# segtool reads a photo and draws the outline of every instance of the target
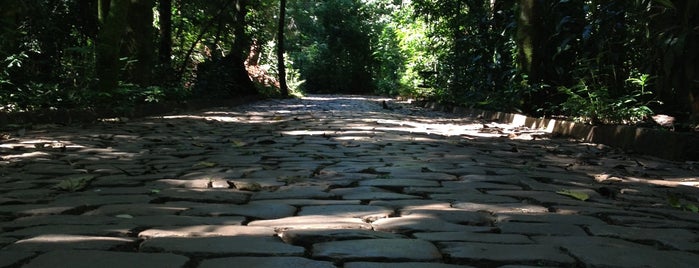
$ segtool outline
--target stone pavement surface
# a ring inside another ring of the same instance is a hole
[[[45,125],[3,136],[0,146],[0,267],[236,267],[525,267],[529,266],[578,267],[699,267],[699,214],[695,213],[699,181],[699,164],[690,162],[672,162],[621,152],[608,147],[549,137],[534,130],[419,109],[393,100],[358,96],[312,96],[301,99],[263,101],[238,107],[219,108],[193,113],[132,120],[111,120],[82,128]]]

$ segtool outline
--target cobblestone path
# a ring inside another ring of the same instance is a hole
[[[696,211],[699,165],[691,162],[672,162],[620,152],[604,146],[546,137],[535,131],[418,109],[389,100],[386,108],[378,97],[342,96],[313,96],[302,99],[263,101],[239,107],[212,109],[196,113],[101,123],[82,128],[44,125],[2,137],[0,148],[0,266],[21,267],[449,267],[465,266],[480,267],[697,267],[699,263],[699,216]]]

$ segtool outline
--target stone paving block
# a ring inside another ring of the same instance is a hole
[[[3,251],[0,251],[0,267],[13,267],[13,265],[19,263],[19,262],[30,258],[36,254],[35,252],[25,251],[12,251],[7,250]]]
[[[102,225],[126,223],[126,219],[106,216],[64,215],[43,215],[39,216],[33,216],[18,218],[8,222],[1,222],[0,227],[7,228],[22,228],[45,225]]]
[[[519,191],[511,190],[492,190],[486,192],[489,194],[507,196],[523,199],[535,200],[536,202],[544,204],[569,205],[582,205],[590,201],[583,201],[573,198],[561,195],[554,192],[548,191],[527,191],[517,190]],[[593,197],[590,198],[599,198],[599,195],[591,195],[590,190],[583,192]],[[583,191],[575,190],[578,192],[582,192]]]
[[[230,204],[203,204],[180,213],[180,215],[191,216],[216,216],[214,217],[222,216],[237,215],[251,217],[261,219],[272,219],[293,216],[296,212],[296,207],[290,205],[269,203],[270,204],[251,203],[240,205]]]
[[[171,215],[154,215],[150,216],[138,216],[131,218],[127,218],[123,219],[123,222],[137,225],[150,227],[167,226],[207,225],[241,225],[246,220],[245,217],[239,216],[204,217]]]
[[[5,233],[3,233],[1,237],[0,235],[0,248],[4,247],[5,246],[13,243],[17,241],[18,239],[11,237],[4,237]]]
[[[359,186],[361,187],[347,188],[338,188],[330,190],[330,193],[340,196],[344,199],[349,200],[375,200],[379,199],[386,200],[411,199],[421,199],[420,196],[409,195],[393,192],[388,191],[377,187],[369,186]]]
[[[359,185],[364,186],[375,186],[380,187],[384,186],[393,187],[407,187],[411,186],[420,187],[436,187],[440,186],[439,182],[435,181],[428,180],[414,179],[394,178],[390,178],[382,179],[378,179],[364,180],[359,182]]]
[[[288,217],[279,219],[267,220],[257,220],[248,223],[248,226],[262,226],[273,227],[276,229],[372,229],[371,224],[367,223],[360,219],[356,218],[341,217],[317,215],[312,215],[308,216],[302,216]]]
[[[193,225],[191,226],[176,226],[153,228],[142,231],[138,234],[138,238],[170,237],[197,237],[220,236],[266,236],[270,237],[276,235],[275,229],[268,227],[242,226],[236,225]]]
[[[275,191],[271,192],[264,191],[253,194],[252,200],[277,199],[316,199],[329,198],[333,197],[333,194],[326,192],[327,187],[321,186],[304,186],[293,185],[289,186],[283,186]]]
[[[561,237],[552,236],[548,237],[534,237],[533,239],[539,243],[558,246],[563,248],[587,266],[592,267],[695,267],[699,260],[699,255],[691,253],[678,251],[659,250],[648,246],[617,239],[601,237],[580,236],[576,237]]]
[[[382,218],[386,218],[393,214],[395,210],[384,207],[367,205],[331,205],[327,206],[306,206],[302,207],[298,214],[299,216],[316,215],[322,215],[353,218],[359,218],[370,221]]]
[[[359,205],[361,202],[361,200],[345,200],[323,199],[274,199],[272,200],[257,200],[249,202],[248,204],[285,204],[293,206],[311,206],[334,205]]]
[[[581,215],[571,214],[543,213],[521,214],[513,214],[501,213],[496,216],[497,222],[521,222],[544,223],[562,223],[574,225],[581,225],[585,226],[592,225],[605,225],[606,223],[599,218],[595,217]]]
[[[90,249],[107,250],[119,246],[123,246],[136,242],[135,238],[119,237],[89,236],[76,235],[48,234],[50,235],[42,235],[20,240],[2,249],[4,250],[33,251],[42,251],[40,252],[62,249]]]
[[[506,222],[495,225],[500,229],[502,233],[533,235],[548,235],[571,236],[583,236],[587,234],[583,229],[576,225],[560,223],[533,223],[511,222]]]
[[[680,250],[691,251],[699,251],[699,233],[684,229],[658,228],[642,228],[611,225],[606,224],[604,225],[592,225],[587,227],[588,232],[592,235],[597,236],[616,238],[633,241],[655,241],[660,243]]]
[[[451,223],[440,219],[422,215],[414,215],[410,216],[406,216],[382,219],[372,222],[372,225],[375,230],[395,233],[418,232],[428,232],[451,231],[467,231],[471,228],[465,225]]]
[[[330,262],[324,261],[319,261],[298,257],[230,257],[228,258],[204,259],[197,268],[218,268],[241,267],[273,268],[282,267],[293,267],[316,268],[333,268],[337,267]]]
[[[25,238],[23,237],[31,237],[41,235],[58,235],[62,234],[69,235],[107,236],[114,236],[123,237],[128,235],[132,230],[137,228],[137,226],[133,224],[110,224],[108,225],[45,225],[29,227],[5,232],[1,235],[6,236]]]
[[[459,268],[457,267],[466,268],[473,266],[459,265],[439,263],[417,262],[354,262],[349,262],[344,264],[343,268]]]
[[[443,187],[451,189],[477,189],[500,190],[522,190],[522,186],[516,185],[519,181],[515,181],[508,183],[500,182],[478,181],[473,181],[468,180],[464,181],[447,181],[442,183]]]
[[[521,262],[543,264],[547,263],[565,266],[570,266],[574,264],[576,260],[555,247],[548,245],[525,244],[511,245],[464,242],[439,242],[440,247],[443,254],[451,259],[462,261],[479,261],[500,262],[504,263],[511,262]]]
[[[200,189],[190,188],[186,189],[182,188],[172,188],[159,191],[157,197],[170,199],[173,200],[199,201],[208,202],[213,202],[237,204],[241,204],[247,202],[249,195],[236,190],[228,189]]]
[[[637,216],[632,216],[621,214],[623,215],[607,215],[607,219],[612,223],[619,225],[623,225],[632,227],[645,228],[680,228],[699,229],[699,223],[680,220],[669,220],[665,217],[653,215]]]
[[[427,196],[431,199],[449,201],[465,202],[482,203],[512,203],[519,202],[518,200],[513,198],[504,196],[490,195],[481,193],[474,190],[473,192],[467,193],[463,193],[459,192],[455,193],[435,194],[430,194]]]
[[[474,226],[473,230],[466,232],[436,232],[414,233],[413,236],[419,239],[435,242],[475,242],[484,243],[507,244],[531,244],[534,242],[525,235],[511,234],[487,233],[494,230],[492,227]]]
[[[115,205],[105,205],[90,211],[83,213],[83,215],[98,215],[113,216],[126,214],[133,216],[160,215],[173,215],[188,209],[187,207],[159,204],[119,204]]]
[[[219,237],[159,237],[148,239],[141,244],[140,249],[145,252],[163,252],[192,254],[235,255],[300,256],[304,254],[305,248],[286,244],[276,237],[240,236],[221,236]]]
[[[346,240],[371,239],[391,239],[406,238],[405,236],[398,234],[362,229],[289,229],[281,232],[279,235],[284,241],[288,243],[307,247],[313,244],[322,242]]]
[[[53,201],[48,204],[53,205],[62,205],[85,206],[96,206],[112,204],[129,204],[148,203],[157,198],[156,196],[142,195],[104,195],[92,192],[83,192],[85,193],[70,194],[59,196]]]
[[[432,261],[441,259],[441,254],[434,245],[423,240],[407,239],[364,239],[362,240],[354,240],[336,241],[314,244],[312,250],[312,256],[316,258],[346,261],[355,260],[378,260],[423,261]]]
[[[77,206],[52,206],[44,204],[21,204],[19,205],[4,205],[0,206],[0,214],[8,214],[16,216],[28,216],[51,215],[57,215],[75,208]]]
[[[115,252],[88,250],[61,250],[45,253],[33,259],[27,264],[21,267],[29,268],[58,267],[73,268],[90,268],[94,267],[109,268],[136,267],[171,268],[184,267],[189,259],[183,256],[166,253],[137,253]]]
[[[409,208],[400,210],[400,216],[422,216],[432,218],[437,218],[448,222],[467,225],[490,225],[495,219],[489,214],[484,212],[472,211],[466,211],[461,209],[447,208],[425,209],[419,208],[417,209]]]
[[[451,203],[437,200],[417,199],[405,199],[403,200],[371,200],[368,205],[387,207],[394,209],[432,209],[447,208],[451,208]]]
[[[549,211],[548,208],[536,205],[529,204],[523,203],[514,203],[492,204],[483,204],[468,202],[456,202],[452,204],[452,207],[462,209],[469,211],[486,211],[492,213],[498,214],[503,213],[518,214],[539,213],[545,213]]]

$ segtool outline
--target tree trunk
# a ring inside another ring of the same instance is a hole
[[[278,70],[278,76],[280,87],[281,94],[285,97],[289,97],[289,90],[286,81],[286,72],[284,60],[284,35],[286,7],[286,0],[280,0],[280,10],[278,26],[277,41],[278,39],[277,46]]]
[[[151,85],[153,74],[155,59],[154,26],[153,28],[153,8],[155,4],[154,0],[131,0],[131,5],[127,16],[128,20],[128,25],[125,45],[124,50],[125,54],[124,57],[135,60],[133,64],[129,64],[127,71],[128,76],[126,81],[145,87]]]
[[[247,35],[245,33],[246,23],[245,18],[248,12],[247,8],[248,4],[248,0],[235,0],[234,10],[235,14],[234,33],[235,37],[231,52],[224,60],[232,61],[231,63],[233,66],[231,77],[237,84],[231,93],[234,95],[256,95],[257,92],[253,83],[248,74],[244,64],[247,54],[247,50],[250,46],[250,42]]]
[[[160,29],[159,30],[159,43],[158,58],[159,72],[165,76],[165,81],[172,79],[172,62],[171,58],[172,54],[172,47],[173,43],[172,38],[172,0],[159,0],[158,8],[160,21],[159,22]]]
[[[120,71],[122,67],[119,60],[120,54],[121,42],[126,30],[128,24],[127,19],[129,8],[129,2],[120,0],[110,1],[101,0],[99,9],[100,11],[100,20],[102,24],[96,39],[96,63],[97,89],[103,93],[105,93],[104,97],[108,99],[111,95],[118,85]],[[102,13],[105,9],[105,5],[109,6],[107,14]]]
[[[528,76],[528,81],[536,83],[540,79],[539,75],[538,64],[540,60],[540,43],[539,35],[541,31],[540,26],[541,22],[539,17],[540,8],[540,4],[538,0],[520,0],[519,3],[518,25],[517,30],[516,39],[518,50],[518,66],[521,71]]]

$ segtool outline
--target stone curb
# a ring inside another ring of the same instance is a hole
[[[629,126],[617,125],[611,125],[595,126],[563,120],[530,117],[520,114],[489,111],[471,108],[441,104],[436,102],[414,101],[413,105],[438,111],[447,112],[482,118],[487,120],[527,127],[534,129],[540,129],[552,134],[575,138],[587,142],[603,144],[648,155],[675,161],[699,161],[699,136],[695,133],[683,133]]]

